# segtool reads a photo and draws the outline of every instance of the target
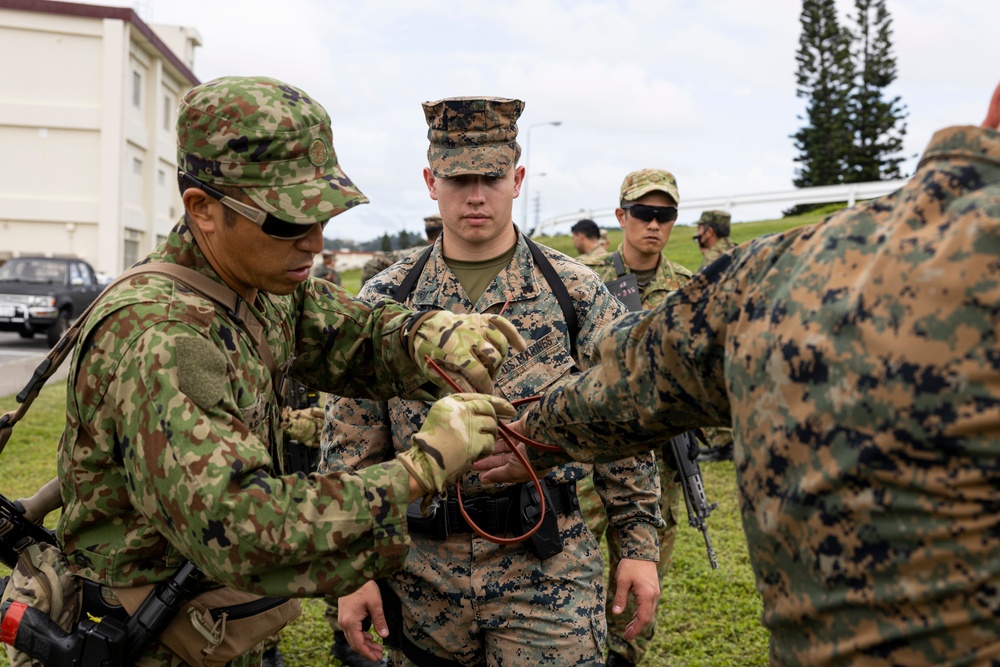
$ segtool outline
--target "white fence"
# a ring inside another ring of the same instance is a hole
[[[678,206],[679,210],[689,210],[722,209],[731,212],[739,206],[766,204],[781,204],[789,206],[801,204],[819,204],[846,201],[850,207],[858,201],[880,197],[900,189],[909,179],[900,179],[887,181],[856,183],[795,189],[786,191],[741,195],[719,196],[685,200]],[[531,234],[538,235],[545,229],[573,223],[584,217],[596,218],[609,217],[614,218],[614,208],[602,210],[565,214],[541,221]]]

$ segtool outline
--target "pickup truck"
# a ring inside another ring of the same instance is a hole
[[[17,257],[8,260],[0,268],[0,331],[16,332],[23,338],[31,338],[37,333],[45,333],[50,347],[56,344],[69,327],[72,321],[84,311],[103,289],[92,267],[81,259],[37,257]]]

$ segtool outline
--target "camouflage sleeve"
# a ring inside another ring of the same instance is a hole
[[[265,595],[343,594],[373,577],[399,568],[409,547],[404,527],[409,475],[400,464],[392,463],[350,474],[270,476],[271,461],[266,444],[256,437],[246,420],[260,418],[242,414],[237,401],[238,388],[227,382],[215,382],[210,372],[199,382],[185,374],[196,373],[168,355],[149,352],[184,348],[210,368],[216,346],[186,325],[168,321],[146,330],[123,355],[121,366],[105,400],[121,450],[131,503],[174,547],[216,581]]]
[[[393,459],[395,453],[391,437],[387,403],[368,400],[331,396],[326,405],[326,415],[322,433],[320,471],[351,471]]]
[[[668,437],[698,426],[729,426],[731,419],[723,374],[724,354],[739,354],[739,341],[726,339],[727,327],[745,308],[746,293],[752,289],[753,281],[787,235],[757,239],[722,258],[669,296],[654,310],[627,313],[607,328],[600,344],[600,363],[584,373],[553,387],[526,419],[526,432],[531,438],[560,443],[572,458],[584,461],[604,461],[651,450]],[[563,462],[565,458],[528,449],[539,466]]]
[[[634,457],[618,460],[610,464],[594,464],[594,482],[596,491],[601,498],[610,524],[618,530],[621,540],[622,558],[657,561],[659,555],[659,544],[656,530],[663,522],[659,509],[661,489],[657,465],[651,452],[643,452]]]
[[[593,471],[595,487],[604,505],[610,524],[618,530],[621,538],[622,557],[643,560],[655,560],[660,556],[656,530],[663,522],[659,511],[660,487],[657,465],[652,453],[644,452],[631,457],[604,464],[596,464]],[[612,296],[604,284],[590,279],[593,292],[586,299],[577,299],[577,304],[586,304],[586,310],[579,312],[580,332],[578,336],[578,365],[587,369],[587,361],[593,353],[605,327],[627,312],[624,306]]]
[[[369,303],[353,297],[343,289],[326,282],[311,280],[304,285],[298,313],[292,314],[295,321],[295,360],[290,372],[306,385],[338,395],[384,400],[397,395],[408,395],[429,381],[411,358],[401,332],[413,312],[390,300]]]

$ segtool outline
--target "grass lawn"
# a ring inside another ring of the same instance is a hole
[[[755,590],[737,507],[734,473],[731,461],[703,464],[708,500],[720,504],[709,520],[710,535],[721,567],[711,570],[701,533],[683,523],[678,531],[674,563],[665,580],[657,620],[658,631],[644,664],[651,666],[690,667],[760,667],[767,664],[767,632],[760,626],[761,602]],[[56,474],[55,453],[64,422],[65,382],[56,382],[44,389],[24,420],[18,424],[0,460],[0,489],[10,500],[30,495]],[[340,664],[328,655],[333,636],[323,618],[324,604],[319,600],[306,600],[302,617],[283,631],[281,646],[288,667],[312,667],[335,666]],[[774,221],[733,224],[732,236],[737,242],[819,220],[829,209],[805,216]],[[691,227],[676,227],[664,253],[674,260],[696,270],[700,259]],[[569,236],[543,237],[538,241],[575,256]],[[360,282],[360,270],[341,272],[345,288],[356,293]],[[13,396],[0,398],[0,413],[16,409]],[[621,241],[621,230],[609,231],[613,248]],[[0,652],[0,667],[10,667],[5,654]],[[57,516],[53,513],[45,524],[54,528]],[[0,565],[0,577],[9,572]]]

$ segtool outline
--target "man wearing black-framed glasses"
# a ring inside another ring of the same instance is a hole
[[[667,259],[662,253],[677,217],[679,197],[676,179],[670,172],[658,169],[644,169],[627,174],[620,189],[620,207],[616,209],[616,217],[624,232],[623,241],[614,252],[593,259],[579,258],[582,262],[595,270],[614,293],[632,310],[655,308],[669,293],[688,281],[692,274],[688,269]],[[608,610],[608,667],[618,667],[639,664],[655,631],[655,624],[651,624],[632,640],[625,640],[625,630],[633,611],[628,605],[623,613],[615,613],[612,607],[616,594],[616,570],[621,557],[620,539],[614,527],[609,525],[605,510],[593,486],[592,476],[577,486],[582,510],[590,528],[598,538],[606,533],[609,555]],[[679,506],[679,490],[673,469],[658,461],[661,486],[661,513],[666,525],[657,531],[660,551],[657,571],[661,580],[671,563]]]

